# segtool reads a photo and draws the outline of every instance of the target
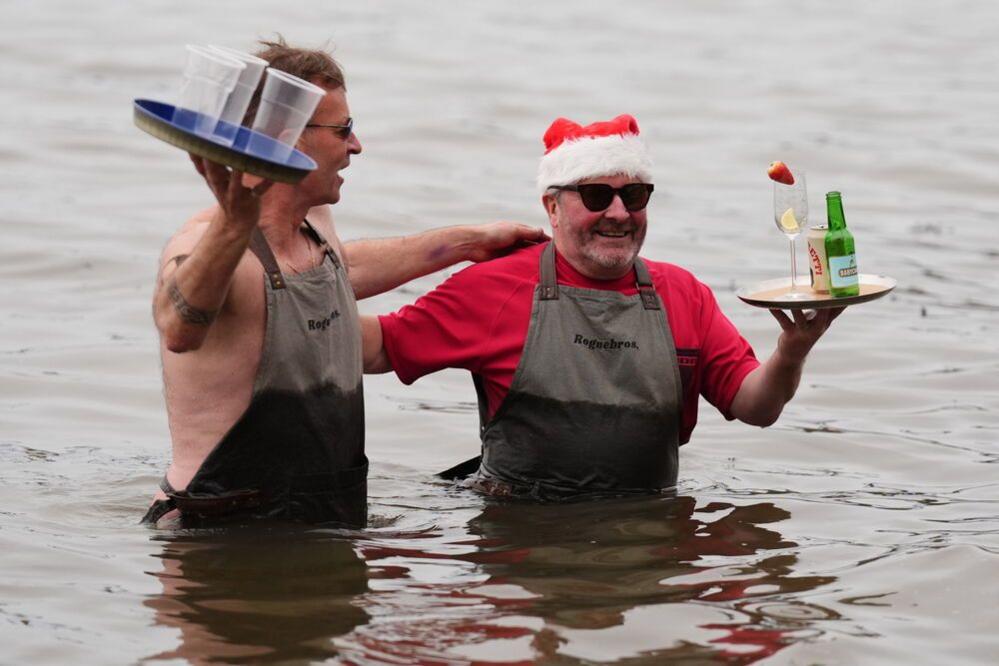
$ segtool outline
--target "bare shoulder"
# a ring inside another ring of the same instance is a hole
[[[247,249],[237,264],[226,289],[226,294],[216,321],[216,328],[219,321],[231,320],[235,317],[256,317],[261,310],[263,303],[263,268],[252,252]],[[212,207],[195,213],[167,242],[161,254],[158,275],[155,289],[157,293],[168,285],[176,272],[191,256],[200,257],[196,252],[198,245],[205,236],[210,227],[216,207]],[[203,263],[203,259],[194,259]]]
[[[160,256],[158,282],[158,288],[164,284],[183,262],[189,258],[208,230],[217,207],[213,206],[196,213],[167,241]],[[236,268],[229,291],[228,304],[234,298],[239,299],[242,293],[251,292],[259,279],[262,267],[252,253],[247,251],[242,258]]]
[[[198,212],[186,221],[182,226],[166,243],[160,257],[160,271],[171,265],[180,263],[187,257],[207,230],[216,208],[212,207]]]

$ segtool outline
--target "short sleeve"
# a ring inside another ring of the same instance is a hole
[[[733,418],[730,412],[730,407],[746,376],[760,365],[750,344],[742,336],[720,309],[713,294],[707,286],[702,285],[702,321],[704,325],[701,351],[702,365],[701,394],[729,420]]]
[[[379,317],[385,350],[395,372],[403,383],[410,384],[422,376],[450,367],[478,371],[484,346],[488,339],[488,329],[495,313],[490,311],[495,300],[489,297],[490,285],[495,284],[473,266],[452,276],[432,291],[394,313]]]

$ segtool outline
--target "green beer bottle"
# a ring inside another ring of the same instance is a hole
[[[828,228],[824,241],[829,270],[830,292],[834,298],[859,295],[859,276],[857,267],[854,238],[847,228],[840,193],[834,191],[826,193],[828,221]]]

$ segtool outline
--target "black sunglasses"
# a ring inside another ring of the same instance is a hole
[[[628,211],[634,212],[645,209],[655,186],[650,183],[631,183],[618,188],[614,188],[607,184],[596,183],[565,186],[551,186],[554,190],[578,192],[584,206],[591,212],[598,212],[603,211],[610,207],[613,202],[615,195],[620,196],[622,203]]]
[[[347,139],[353,131],[353,121],[352,117],[348,117],[346,124],[306,124],[305,128],[328,128],[337,130],[336,134],[343,139]]]

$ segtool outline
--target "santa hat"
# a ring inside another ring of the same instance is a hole
[[[597,122],[584,127],[566,118],[557,118],[544,134],[545,153],[539,164],[537,184],[541,193],[553,186],[568,185],[590,178],[623,174],[647,182],[651,181],[651,163],[644,142],[638,138],[639,132],[637,121],[631,115],[623,114],[609,121]]]

